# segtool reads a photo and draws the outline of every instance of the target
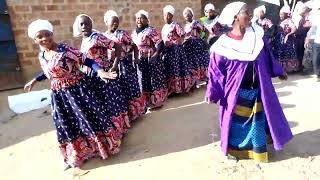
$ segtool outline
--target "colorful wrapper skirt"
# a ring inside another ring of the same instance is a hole
[[[134,120],[138,118],[143,114],[145,113],[147,108],[147,104],[145,96],[142,95],[139,84],[137,70],[136,65],[133,64],[132,59],[132,55],[130,54],[125,58],[120,61],[120,79],[122,87],[123,90],[128,100],[128,106],[129,104],[128,112],[129,118],[130,120]]]
[[[229,134],[228,147],[228,154],[229,154],[239,159],[253,159],[258,162],[268,162],[267,144],[267,140],[269,132],[265,114],[264,113],[259,91],[258,89],[249,90],[245,89],[240,89],[236,107],[233,115]]]
[[[185,93],[189,92],[191,88],[194,84],[195,82],[192,77],[192,73],[191,69],[192,65],[190,62],[190,59],[187,58],[186,53],[182,45],[173,45],[169,47],[166,47],[162,53],[163,58],[165,66],[165,72],[168,86],[169,94],[174,93]]]
[[[128,128],[126,111],[121,112],[117,106],[122,103],[116,98],[110,98],[110,96],[116,97],[117,93],[111,90],[110,93],[107,89],[104,82],[95,80],[93,85],[92,77],[86,77],[75,85],[58,90],[53,90],[51,95],[52,99],[51,103],[53,119],[57,132],[57,137],[62,155],[65,163],[73,167],[78,167],[82,165],[84,161],[92,157],[100,157],[104,159],[110,155],[118,153],[120,150],[121,139]],[[107,98],[101,98],[97,93],[101,91],[102,94],[108,94]]]
[[[190,38],[184,42],[183,46],[185,50],[189,62],[190,62],[192,74],[193,79],[197,81],[203,81],[207,79],[207,71],[209,63],[209,53],[207,49],[207,46],[203,40],[199,38]]]
[[[141,78],[141,85],[143,96],[145,97],[147,104],[148,107],[153,108],[161,107],[164,103],[166,100],[168,95],[168,91],[166,81],[166,77],[164,73],[164,64],[160,57],[154,58],[145,57],[141,57],[140,60],[138,67],[142,77]]]

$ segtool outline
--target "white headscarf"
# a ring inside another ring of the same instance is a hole
[[[225,25],[232,26],[233,22],[234,22],[234,18],[240,11],[245,4],[246,6],[246,3],[238,1],[237,2],[233,2],[227,5],[226,6],[223,10],[219,18],[218,22]]]
[[[80,21],[81,17],[88,17],[91,21],[93,25],[93,21],[92,19],[89,15],[85,14],[81,14],[77,16],[74,22],[73,27],[73,35],[74,37],[78,37],[81,36],[81,32]]]
[[[210,3],[206,4],[206,6],[204,8],[204,13],[208,12],[207,11],[211,10],[215,11],[215,6],[211,3]]]
[[[309,8],[313,10],[317,10],[320,9],[320,0],[311,0],[305,3],[305,5]]]
[[[266,13],[266,9],[265,5],[261,5],[263,6],[260,6],[254,9],[254,15],[258,14],[260,11],[264,11],[262,12]]]
[[[32,39],[34,39],[36,34],[40,31],[42,30],[46,30],[52,32],[53,32],[53,27],[51,23],[47,20],[43,20],[39,19],[37,20],[36,20],[29,24],[28,29],[28,36]]]
[[[118,14],[113,10],[109,10],[105,13],[104,18],[104,23],[105,21],[106,25],[111,24],[112,18],[114,17],[118,17],[119,18]]]
[[[290,14],[291,11],[289,6],[287,5],[283,6],[280,10],[280,13],[285,13]]]
[[[259,18],[260,13],[262,10],[265,14],[266,13],[266,9],[265,5],[261,5],[263,6],[260,6],[254,9],[253,15],[254,15],[252,19],[252,22],[254,22],[258,20]]]
[[[307,8],[306,4],[300,1],[299,2],[298,1],[296,5],[293,13],[295,14],[299,14],[299,15]]]
[[[310,0],[304,3],[309,9],[311,9],[313,8],[313,2],[314,1]]]
[[[148,12],[144,10],[139,10],[141,11],[138,11],[135,15],[136,18],[141,17],[139,16],[144,15],[148,20],[149,18],[149,13]]]
[[[163,13],[165,14],[169,13],[173,15],[175,14],[175,10],[173,6],[171,5],[166,5],[163,9]]]
[[[183,17],[189,10],[194,17],[194,12],[193,11],[190,7],[186,7],[183,12]]]

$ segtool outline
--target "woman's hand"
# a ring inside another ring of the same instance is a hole
[[[308,47],[309,49],[311,45],[311,40],[307,38],[306,38],[304,46],[307,50]]]
[[[109,72],[115,72],[116,73],[118,69],[117,66],[113,66],[113,67],[109,69]]]
[[[284,44],[286,44],[288,40],[289,36],[287,34],[284,39]]]
[[[33,88],[34,86],[37,82],[37,81],[38,80],[34,79],[30,81],[24,86],[24,91],[30,92]]]
[[[160,54],[156,51],[151,57],[153,58],[157,58],[159,55]]]
[[[106,72],[103,70],[98,70],[98,75],[102,80],[107,79],[116,79],[117,77],[117,73],[112,71],[113,72]]]

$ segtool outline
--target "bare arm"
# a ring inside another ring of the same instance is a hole
[[[121,46],[117,43],[116,42],[114,46],[115,50],[115,56],[113,65],[111,69],[109,70],[112,71],[110,72],[117,71],[119,63],[121,56]]]

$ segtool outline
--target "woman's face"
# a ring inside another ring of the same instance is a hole
[[[86,16],[82,16],[80,19],[79,26],[80,24],[81,34],[83,37],[87,37],[91,35],[92,33],[92,22],[90,18]]]
[[[183,14],[184,18],[187,22],[192,22],[193,18],[193,15],[191,11],[189,10],[187,11]]]
[[[38,44],[38,45],[47,49],[50,49],[53,45],[54,44],[53,37],[53,33],[49,31],[45,30],[42,30],[37,33],[36,34],[34,39],[36,44]]]
[[[260,19],[264,19],[265,18],[265,14],[263,10],[261,10],[258,15],[259,15],[259,17]]]
[[[213,10],[209,9],[211,10],[209,10],[206,12],[206,16],[210,19],[212,19],[216,17],[217,16],[217,12]]]
[[[165,23],[170,24],[172,22],[173,16],[171,13],[164,13],[163,15]]]
[[[119,25],[119,18],[117,17],[112,17],[111,22],[110,20],[110,24],[108,24],[108,29],[110,29],[112,31],[116,31],[118,29]]]
[[[251,11],[250,10],[247,5],[244,5],[236,17],[236,21],[238,22],[241,27],[249,27],[252,15]]]
[[[145,15],[141,15],[138,17],[136,17],[136,23],[137,27],[139,27],[140,28],[145,26],[148,25],[149,22],[146,16]]]
[[[281,22],[282,21],[286,19],[287,19],[288,15],[287,13],[282,12],[281,11],[279,15],[280,17]]]

